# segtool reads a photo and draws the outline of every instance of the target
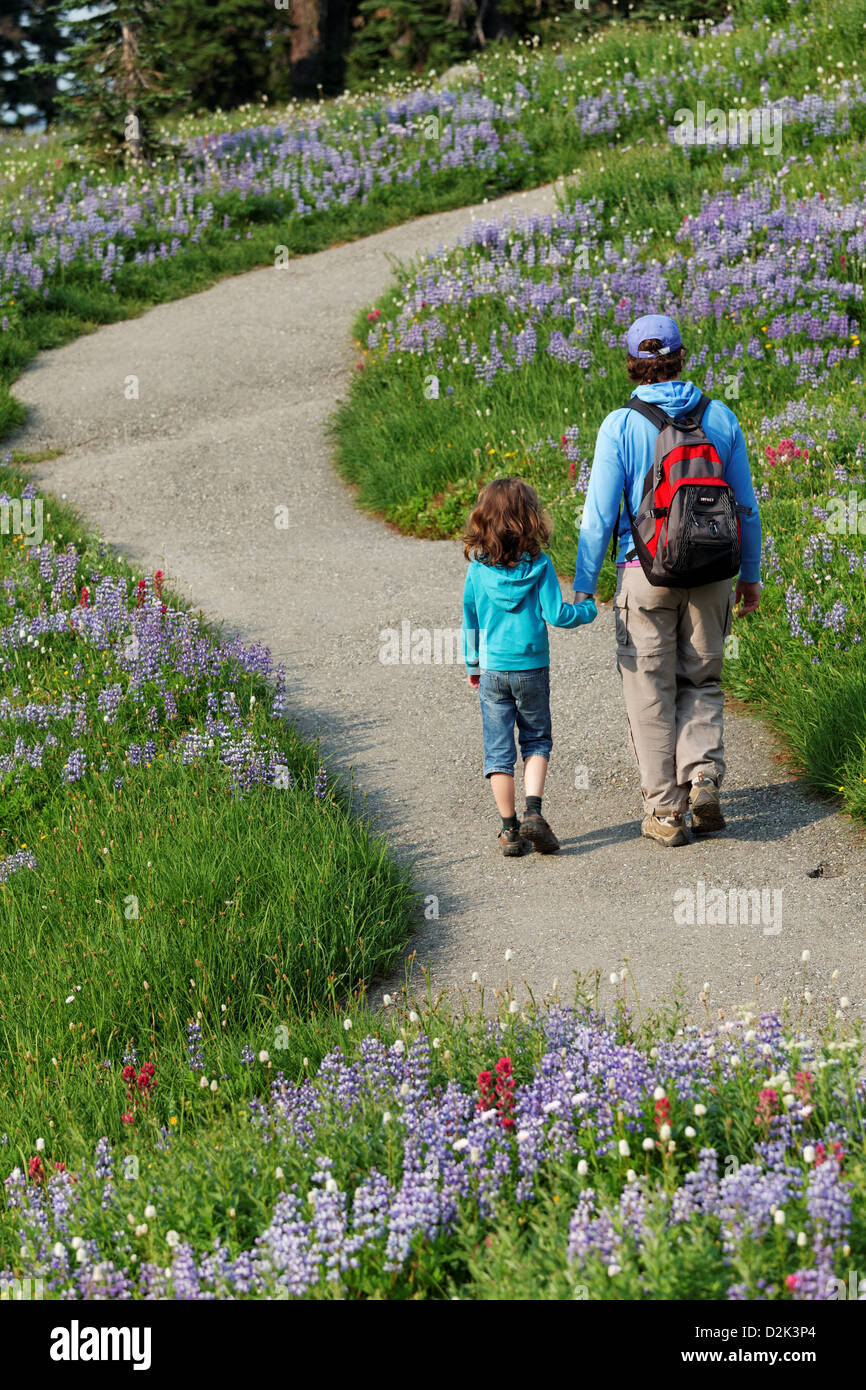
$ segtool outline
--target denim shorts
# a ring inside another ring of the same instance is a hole
[[[482,671],[480,679],[480,703],[482,719],[485,778],[496,772],[513,775],[516,758],[514,731],[516,723],[521,754],[524,760],[533,755],[549,757],[552,747],[550,702],[549,666],[527,670],[511,671]]]

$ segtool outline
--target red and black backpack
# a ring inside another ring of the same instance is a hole
[[[716,449],[703,430],[701,422],[710,398],[702,394],[693,413],[673,418],[657,405],[632,397],[625,407],[637,411],[658,428],[653,465],[645,475],[641,507],[636,517],[632,514],[627,491],[624,496],[635,548],[626,558],[637,556],[648,581],[655,586],[692,587],[735,576],[740,568],[740,513],[750,513],[751,508],[738,506],[732,487],[725,481],[723,464]],[[619,519],[612,538],[614,559],[619,533]]]

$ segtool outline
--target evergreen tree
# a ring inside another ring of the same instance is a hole
[[[19,124],[18,109],[22,105],[20,76],[18,71],[23,51],[23,31],[20,24],[18,13],[11,7],[0,16],[0,119],[4,124],[11,126]]]
[[[49,126],[56,121],[58,112],[56,76],[50,73],[39,75],[29,70],[36,59],[51,65],[55,64],[63,44],[60,28],[57,0],[30,0],[29,4],[4,3],[0,19],[0,72],[3,76],[0,91],[0,107],[6,124],[23,126],[41,119]],[[25,107],[34,107],[34,112],[23,113]]]
[[[64,85],[58,92],[57,101],[61,114],[71,122],[77,139],[86,145],[93,160],[110,165],[150,162],[170,152],[171,146],[158,134],[158,120],[183,105],[188,95],[175,68],[171,65],[162,33],[160,0],[99,0],[88,8],[95,12],[82,15],[80,4],[62,0],[57,9],[69,32],[68,49],[62,61],[36,63],[28,70],[40,76],[50,74],[63,79]]]
[[[174,63],[183,67],[194,109],[211,110],[218,107],[229,110],[267,95],[270,100],[287,100],[290,94],[290,76],[287,50],[291,32],[289,10],[258,0],[167,0],[162,6],[163,35]]]
[[[462,0],[390,0],[361,0],[359,10],[362,23],[356,26],[349,64],[351,76],[361,80],[373,76],[383,69],[393,70],[399,74],[420,73],[429,66],[439,71],[468,57],[472,47],[472,28],[477,12],[475,0],[467,4]]]

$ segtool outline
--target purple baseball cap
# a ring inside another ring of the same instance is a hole
[[[629,354],[636,358],[650,359],[667,355],[681,348],[682,344],[679,328],[675,320],[665,315],[646,315],[634,321],[627,332],[627,346]],[[656,352],[639,350],[640,342],[650,339],[659,339],[662,344],[660,351]]]

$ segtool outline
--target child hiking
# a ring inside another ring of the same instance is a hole
[[[489,779],[501,821],[498,841],[505,857],[524,855],[531,843],[542,854],[559,850],[559,841],[542,815],[542,799],[552,744],[549,688],[549,644],[546,624],[570,628],[593,621],[598,611],[591,597],[576,605],[564,602],[552,561],[542,552],[551,535],[537,493],[519,478],[509,477],[493,480],[483,489],[470,516],[464,538],[464,554],[469,563],[464,590],[462,636],[468,683],[480,692],[485,778]],[[515,724],[524,765],[525,815],[520,822],[515,811]]]

